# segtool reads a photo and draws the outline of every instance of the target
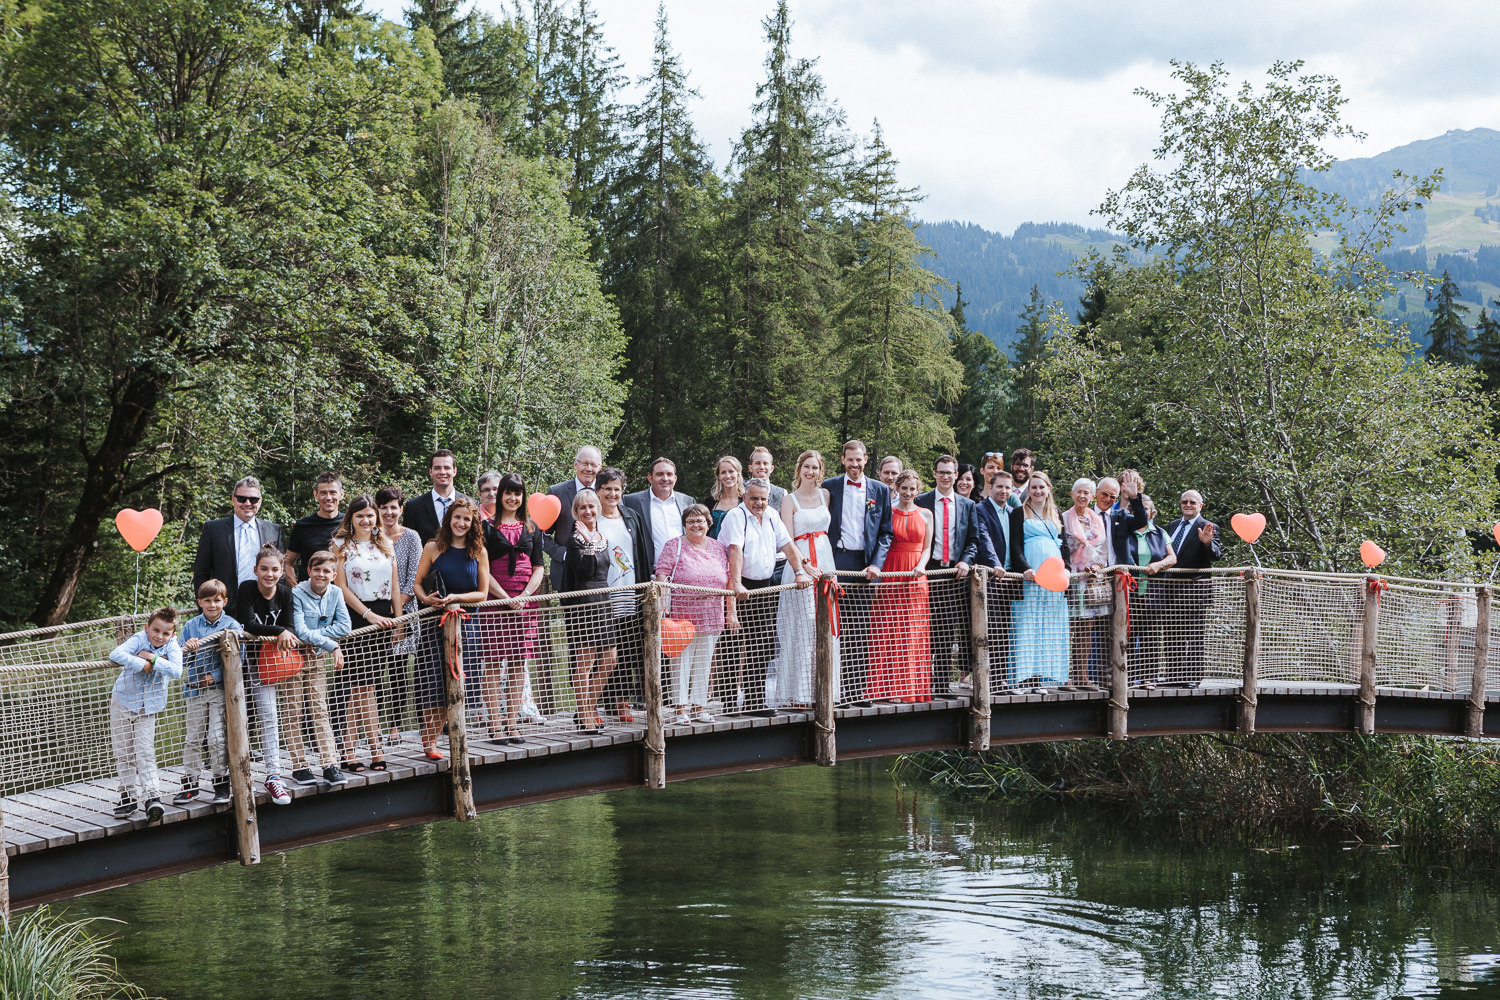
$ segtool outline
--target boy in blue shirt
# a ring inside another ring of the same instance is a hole
[[[228,599],[226,584],[216,579],[208,579],[197,590],[197,603],[202,613],[187,622],[182,630],[182,647],[187,654],[183,690],[186,706],[186,736],[183,752],[184,775],[181,790],[173,799],[173,805],[184,805],[199,799],[201,773],[204,763],[204,738],[207,733],[209,765],[212,773],[214,803],[228,802],[230,798],[224,712],[223,665],[217,637],[226,630],[239,630],[242,624],[224,612]]]
[[[120,799],[113,813],[117,818],[126,819],[138,809],[137,790],[144,801],[149,823],[159,822],[165,813],[159,799],[155,744],[156,715],[165,707],[169,682],[182,676],[181,650],[174,638],[177,628],[177,611],[166,606],[153,612],[145,628],[116,647],[108,658],[123,669],[112,690],[110,705],[110,732],[120,780]]]
[[[317,785],[317,778],[307,763],[302,735],[303,699],[309,712],[323,770],[323,781],[335,786],[347,785],[347,778],[337,765],[339,759],[328,709],[325,668],[322,657],[310,658],[298,674],[282,682],[286,729],[293,765],[293,779],[303,785]],[[293,588],[294,632],[300,641],[332,655],[332,670],[342,669],[344,656],[337,640],[351,633],[351,621],[342,590],[334,584],[337,570],[337,558],[331,551],[321,550],[311,556],[308,563],[308,578]]]

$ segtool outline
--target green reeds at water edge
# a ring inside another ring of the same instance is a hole
[[[96,925],[106,922],[105,918],[74,920],[60,919],[43,906],[18,915],[12,914],[0,922],[0,998],[7,1000],[103,1000],[107,998],[142,998],[145,994],[120,977],[115,963],[106,950],[110,939],[96,932]]]
[[[1319,833],[1367,843],[1500,850],[1500,745],[1451,737],[1338,734],[1261,734],[1249,737],[1215,735],[1137,738],[1121,743],[1093,740],[1007,746],[981,753],[959,750],[903,755],[894,772],[901,781],[925,783],[966,799],[1020,800],[1054,797],[1084,801],[1118,811],[1134,822],[1170,827],[1189,840],[1239,835],[1254,840]]]

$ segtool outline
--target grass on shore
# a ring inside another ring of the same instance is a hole
[[[11,1000],[101,1000],[108,998],[141,998],[145,994],[120,977],[116,964],[107,951],[109,939],[94,929],[104,918],[68,920],[57,917],[44,906],[0,920],[0,998]]]
[[[1132,822],[1170,829],[1186,839],[1232,836],[1258,841],[1314,834],[1361,842],[1495,851],[1500,848],[1500,747],[1479,741],[1446,737],[1276,733],[1246,737],[1217,735],[1137,738],[1122,743],[1094,740],[1005,746],[983,753],[961,750],[904,755],[894,769],[902,781],[923,782],[964,798],[1017,800],[1057,797],[1086,801],[1117,811]]]

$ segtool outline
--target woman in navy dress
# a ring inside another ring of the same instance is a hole
[[[415,582],[416,598],[425,606],[446,609],[487,600],[490,579],[489,560],[483,541],[479,509],[471,499],[460,496],[448,508],[437,536],[424,547]],[[425,676],[419,703],[422,716],[421,740],[427,757],[436,761],[443,757],[436,744],[444,722],[446,699],[444,672],[447,668],[443,651],[443,630],[435,620],[421,631],[421,652],[418,659]],[[462,634],[466,660],[479,653],[469,622],[464,621]],[[477,671],[469,670],[468,675],[477,677]],[[471,696],[466,681],[466,696]]]

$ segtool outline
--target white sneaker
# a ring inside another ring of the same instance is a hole
[[[670,724],[675,725],[691,725],[691,721],[692,721],[686,713],[680,713],[671,720]]]
[[[712,723],[714,720],[714,716],[705,710],[698,713],[694,716],[694,721],[701,723]]]

